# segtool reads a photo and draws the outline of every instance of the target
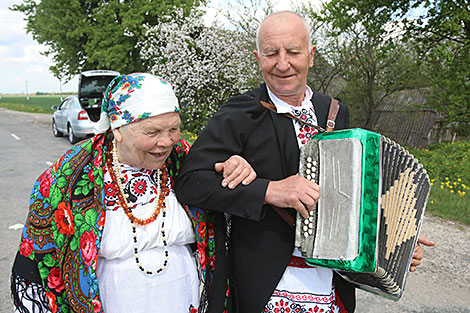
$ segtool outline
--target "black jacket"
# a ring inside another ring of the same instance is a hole
[[[260,101],[269,101],[266,87],[263,83],[260,87],[231,99],[214,115],[191,148],[175,186],[176,194],[179,201],[214,211],[231,213],[231,274],[235,284],[232,288],[234,305],[239,313],[260,313],[272,294],[290,260],[294,247],[294,232],[269,205],[264,205],[265,192],[269,181],[283,179],[298,172],[299,150],[293,124],[291,119],[268,110],[261,105]],[[257,179],[248,186],[239,186],[233,190],[221,187],[222,176],[214,171],[214,163],[224,161],[234,154],[242,155],[257,172]],[[334,281],[342,300],[349,312],[353,312],[355,305],[354,287],[335,274]],[[319,125],[325,127],[331,98],[315,92],[312,99]],[[340,103],[340,108],[336,121],[336,129],[343,129],[349,126],[349,114],[346,106]],[[211,312],[223,312],[216,308],[221,301],[216,295],[219,291],[213,290],[214,299]],[[216,274],[216,285],[222,286],[227,274]],[[295,209],[290,209],[290,214],[295,215]]]

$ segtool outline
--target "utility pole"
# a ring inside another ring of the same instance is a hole
[[[64,101],[63,100],[62,95],[62,86],[61,79],[59,79],[60,89],[60,102]]]
[[[25,83],[26,81],[26,97],[27,101],[29,101],[28,86],[28,82],[26,79]]]

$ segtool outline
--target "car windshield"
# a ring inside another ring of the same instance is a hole
[[[116,76],[102,75],[100,76],[88,76],[90,77],[83,76],[82,79],[80,89],[80,98],[101,98],[105,90],[110,82]]]

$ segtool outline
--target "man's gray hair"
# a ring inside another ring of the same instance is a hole
[[[295,12],[287,10],[283,10],[283,11],[274,12],[266,17],[264,19],[260,24],[257,29],[256,36],[256,47],[259,55],[260,54],[259,39],[259,35],[262,24],[269,18],[274,16],[281,15],[287,13],[291,13],[298,16],[303,22],[307,31],[308,48],[310,52],[312,46],[311,37],[311,33],[310,28],[307,21],[306,20],[303,16]]]

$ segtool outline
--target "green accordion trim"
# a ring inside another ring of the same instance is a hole
[[[311,259],[305,259],[306,263],[311,266],[319,266],[343,271],[364,272],[374,272],[377,265],[377,247],[379,207],[379,188],[381,164],[380,160],[381,142],[381,135],[373,132],[361,129],[350,129],[331,132],[327,132],[315,135],[313,139],[320,140],[326,140],[356,138],[362,143],[362,170],[361,179],[362,183],[361,198],[361,209],[359,233],[359,253],[357,258],[353,260]]]

